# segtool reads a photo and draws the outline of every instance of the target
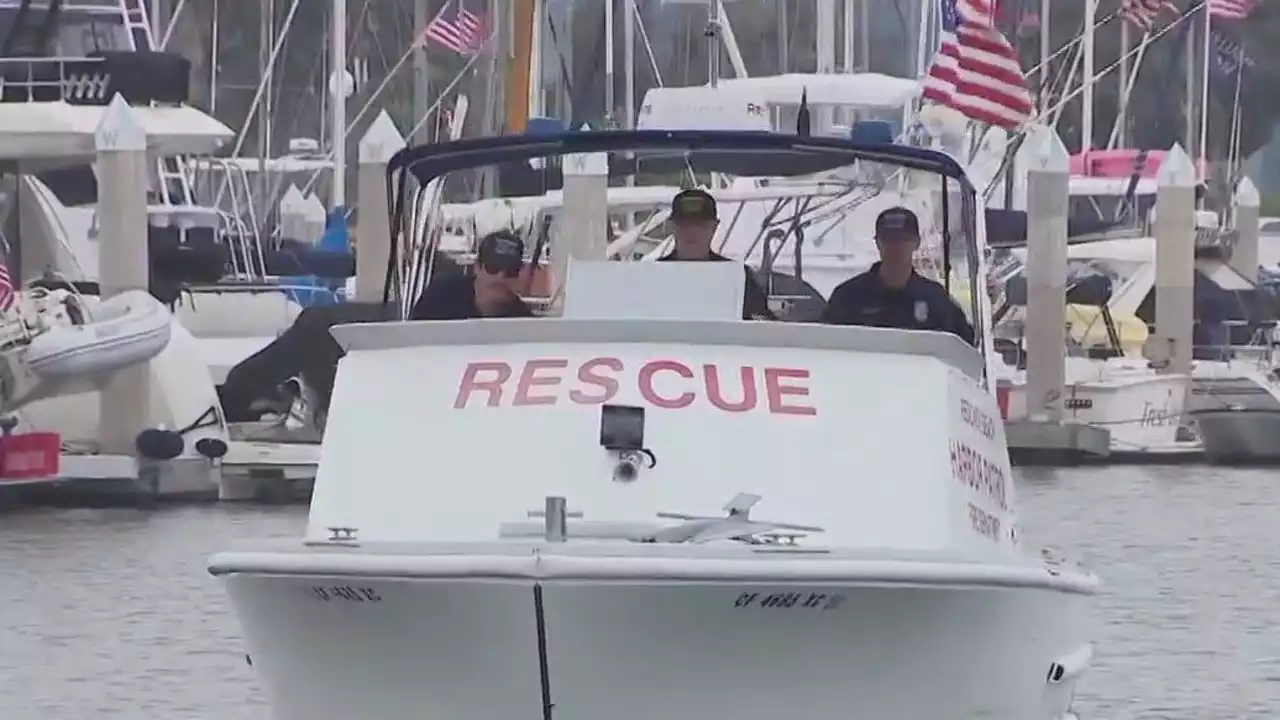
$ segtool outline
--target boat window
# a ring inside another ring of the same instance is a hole
[[[42,51],[33,54],[67,58],[83,58],[98,52],[132,49],[128,32],[123,25],[123,18],[118,0],[78,0],[72,7],[59,10],[49,45]],[[32,2],[28,8],[20,29],[25,37],[42,27],[49,11],[44,5]],[[0,37],[8,38],[15,29],[19,14],[20,4],[7,2],[0,6]],[[30,37],[15,38],[12,45],[18,55],[28,56],[32,54],[27,46],[32,41]]]
[[[906,207],[916,214],[921,233],[917,270],[947,286],[972,320],[986,281],[978,277],[976,199],[967,186],[923,169],[907,169],[889,160],[875,161],[816,147],[791,149],[683,151],[643,149],[585,161],[577,157],[508,155],[486,158],[491,164],[452,171],[405,195],[400,221],[416,247],[407,266],[391,276],[402,299],[419,295],[429,247],[452,255],[464,265],[473,262],[477,239],[500,229],[514,232],[525,240],[526,269],[521,290],[536,303],[549,304],[567,253],[628,261],[655,260],[671,252],[675,244],[670,216],[672,198],[685,187],[703,187],[715,198],[718,221],[711,240],[713,251],[751,266],[769,296],[771,311],[784,321],[816,322],[833,288],[870,267],[878,259],[873,230],[878,214],[892,207]],[[574,177],[584,161],[607,173],[607,186]],[[569,249],[557,255],[556,246]]]

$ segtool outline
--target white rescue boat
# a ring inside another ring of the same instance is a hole
[[[547,720],[639,720],[716,717],[768,720],[802,714],[816,718],[1063,720],[1090,655],[1088,608],[1098,580],[1072,563],[1021,545],[1005,437],[984,354],[951,335],[932,332],[742,321],[743,275],[733,263],[611,263],[570,263],[562,318],[351,325],[332,330],[348,353],[339,368],[305,539],[255,542],[211,558],[210,571],[225,580],[267,696],[280,720],[543,718]],[[776,173],[796,154],[815,164],[839,152],[868,164],[895,161],[883,147],[865,153],[850,141],[757,134],[672,132],[655,142],[711,149],[771,147],[767,165]],[[937,167],[964,208],[982,207],[960,169],[943,154],[912,149],[901,163],[916,170]],[[970,212],[944,225],[981,278],[983,239]],[[971,310],[980,336],[990,334],[989,303],[979,299]],[[556,141],[568,152],[592,146],[594,132]],[[495,138],[509,161],[522,141],[541,152],[527,139]],[[470,149],[437,148],[450,164],[484,144],[473,140]]]

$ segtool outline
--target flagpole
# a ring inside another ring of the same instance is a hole
[[[333,183],[331,209],[342,209],[345,205],[346,163],[346,64],[346,0],[332,0],[331,65],[331,77],[335,78],[336,82],[331,83],[331,125],[334,165]]]

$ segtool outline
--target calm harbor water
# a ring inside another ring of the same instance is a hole
[[[1019,491],[1025,535],[1031,542],[1048,542],[1084,557],[1108,582],[1098,607],[1096,661],[1077,702],[1083,719],[1249,720],[1275,717],[1280,703],[1280,556],[1275,511],[1280,472],[1145,467],[1020,472]],[[221,587],[203,571],[205,558],[237,537],[298,535],[305,519],[304,508],[197,507],[153,511],[109,510],[33,511],[0,516],[0,718],[30,720],[125,718],[132,720],[269,720],[270,715],[244,657],[245,649]]]

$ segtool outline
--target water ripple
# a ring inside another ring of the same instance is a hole
[[[1098,607],[1095,665],[1077,699],[1082,717],[1112,720],[1271,720],[1280,704],[1280,634],[1272,629],[1280,598],[1280,554],[1273,533],[1276,472],[1156,468],[1114,468],[1022,472],[1018,488],[1027,540],[1047,542],[1082,556],[1106,581]],[[0,604],[5,610],[0,628],[0,719],[47,720],[90,716],[109,719],[270,720],[224,592],[204,570],[206,556],[241,537],[297,536],[305,520],[304,509],[203,507],[154,511],[112,510],[41,511],[0,516]]]

